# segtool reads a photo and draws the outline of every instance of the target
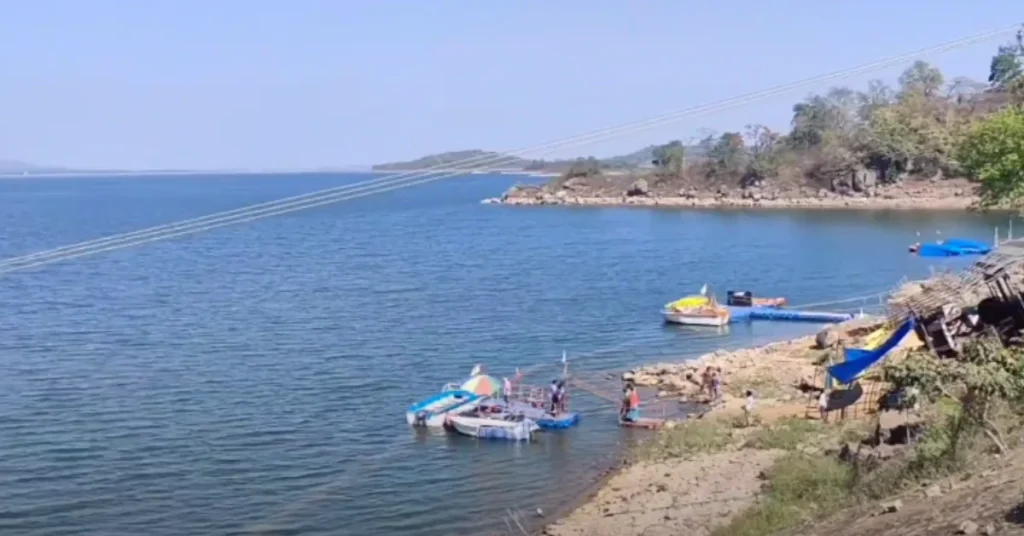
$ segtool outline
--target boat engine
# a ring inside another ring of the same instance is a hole
[[[415,424],[421,426],[426,426],[427,412],[421,411],[416,414],[415,419]]]

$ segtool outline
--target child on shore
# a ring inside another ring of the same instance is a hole
[[[751,425],[751,416],[756,406],[756,401],[754,394],[752,390],[747,390],[745,393],[746,399],[743,409],[744,414],[745,426],[748,427]]]
[[[826,389],[823,389],[820,394],[818,400],[818,406],[820,418],[823,423],[828,423],[828,407],[830,394],[830,390]]]

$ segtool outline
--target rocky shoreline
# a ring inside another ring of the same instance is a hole
[[[697,188],[668,189],[641,178],[623,184],[620,178],[604,178],[600,183],[586,179],[557,180],[542,186],[516,185],[500,197],[487,199],[483,203],[522,206],[629,206],[679,208],[848,209],[887,210],[968,210],[977,205],[976,186],[963,179],[935,180],[907,180],[897,185],[860,188],[815,189],[806,187],[781,189],[759,187],[739,188],[718,187],[710,191]]]
[[[656,389],[658,399],[701,402],[698,374],[706,367],[721,368],[722,400],[698,420],[668,426],[651,443],[663,442],[677,434],[685,442],[706,435],[708,427],[719,431],[721,443],[715,448],[698,448],[689,453],[660,459],[647,457],[626,465],[607,476],[600,488],[578,507],[543,529],[544,536],[623,536],[658,533],[705,536],[756,501],[762,486],[764,473],[785,452],[766,444],[762,448],[750,447],[751,440],[775,426],[805,418],[814,396],[806,394],[806,384],[812,383],[824,351],[820,348],[841,339],[853,343],[879,325],[880,319],[856,319],[812,335],[734,351],[721,350],[684,362],[646,365],[623,373],[623,379]],[[820,451],[821,445],[835,438],[834,432],[814,420],[804,421],[815,429],[812,439],[797,447]],[[756,422],[751,426],[739,426],[745,390],[755,391],[757,398]],[[901,345],[906,348],[922,344],[913,336]]]

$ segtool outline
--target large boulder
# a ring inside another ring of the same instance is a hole
[[[854,170],[852,174],[851,186],[854,191],[862,193],[866,192],[873,188],[878,183],[878,176],[876,171],[861,167]]]
[[[831,326],[827,326],[817,333],[815,339],[816,347],[819,349],[826,349],[831,348],[840,343],[843,338],[843,331],[838,327],[833,325]]]
[[[579,177],[575,177],[568,180],[562,184],[562,188],[566,190],[578,190],[587,188],[587,183],[585,179]]]
[[[649,186],[646,180],[641,178],[633,182],[629,188],[626,192],[626,196],[645,196],[649,195]]]

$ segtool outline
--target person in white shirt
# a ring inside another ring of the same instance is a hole
[[[756,400],[754,394],[752,390],[747,390],[745,394],[746,396],[746,400],[743,409],[745,421],[745,426],[749,427],[751,424],[751,416],[756,406]]]
[[[503,399],[506,405],[508,404],[511,395],[512,389],[510,380],[506,376],[503,380]]]
[[[818,407],[821,421],[824,423],[828,423],[828,408],[830,393],[829,389],[823,389],[818,399]]]

